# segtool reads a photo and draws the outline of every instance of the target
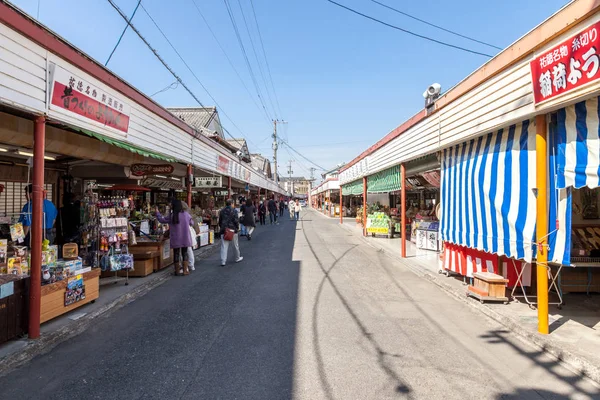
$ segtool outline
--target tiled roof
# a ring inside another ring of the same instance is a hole
[[[211,122],[215,119],[217,114],[216,107],[208,107],[204,108],[200,107],[174,107],[172,108],[167,108],[167,110],[194,128],[209,136],[209,133],[203,128],[208,128]]]
[[[242,149],[246,143],[246,140],[242,138],[236,138],[232,139],[226,139],[227,142],[238,150]]]

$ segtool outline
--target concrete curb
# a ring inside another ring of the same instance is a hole
[[[466,290],[460,290],[440,280],[438,276],[413,265],[405,260],[390,252],[384,248],[370,242],[363,237],[356,235],[371,247],[383,252],[388,256],[398,261],[418,276],[428,280],[438,286],[446,293],[504,326],[518,338],[523,342],[536,348],[544,352],[554,358],[562,365],[578,375],[586,377],[600,385],[600,366],[593,364],[588,360],[564,348],[558,343],[550,337],[533,332],[522,326],[515,320],[501,314],[484,304],[468,299],[466,295]],[[355,233],[353,229],[341,224],[342,228],[350,232]]]
[[[106,318],[121,308],[133,301],[143,296],[155,288],[161,285],[173,277],[171,268],[168,268],[153,275],[152,278],[136,287],[131,291],[117,298],[99,309],[84,316],[78,320],[63,327],[55,331],[42,335],[40,339],[34,340],[27,339],[28,342],[24,348],[14,353],[0,359],[0,376],[3,376],[20,367],[35,357],[49,352],[61,343],[74,337],[82,333],[93,323],[99,318]],[[217,240],[214,245],[204,251],[195,254],[196,260],[206,258],[219,250],[219,245]]]

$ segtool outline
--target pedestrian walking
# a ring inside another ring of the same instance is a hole
[[[189,271],[195,271],[195,261],[194,248],[197,243],[197,236],[199,235],[200,231],[199,225],[197,220],[192,214],[190,209],[188,205],[185,201],[182,201],[182,207],[184,211],[189,213],[192,217],[192,226],[189,227],[190,236],[191,238],[192,246],[187,249],[189,265]]]
[[[281,217],[283,217],[285,209],[285,202],[282,198],[279,203],[280,218]]]
[[[246,229],[246,236],[248,240],[252,240],[252,233],[254,232],[256,225],[255,215],[256,213],[256,209],[252,203],[253,202],[249,199],[246,203],[244,210],[244,216],[242,222]]]
[[[265,205],[263,201],[260,201],[259,207],[258,208],[258,212],[259,220],[261,225],[265,225],[266,221],[266,216],[267,210]]]
[[[169,224],[170,240],[170,246],[174,255],[174,275],[189,275],[189,269],[188,248],[193,246],[189,228],[193,226],[193,220],[190,214],[183,210],[182,201],[174,199],[171,204],[172,208],[170,215],[162,216],[156,207],[156,217],[160,223]]]
[[[299,219],[300,212],[301,210],[301,206],[299,201],[296,201],[295,203],[294,210],[295,216],[295,220],[298,221]]]
[[[295,203],[293,199],[292,198],[289,202],[289,209],[290,219],[294,218]]]
[[[273,223],[277,224],[277,203],[274,199],[274,197],[269,200],[268,204],[268,208],[271,226]]]
[[[238,233],[240,228],[238,211],[232,207],[232,200],[228,199],[226,202],[226,207],[221,210],[219,214],[219,226],[223,235],[221,241],[221,265],[223,268],[226,264],[228,253],[229,245],[232,241],[234,247],[236,259],[235,262],[239,262],[243,260],[243,258],[240,254]],[[232,230],[231,240],[226,240],[227,236],[227,230]]]

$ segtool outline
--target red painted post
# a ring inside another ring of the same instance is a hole
[[[191,210],[192,204],[192,180],[191,182],[192,174],[192,165],[188,163],[187,170],[187,203]]]
[[[340,224],[343,224],[343,201],[342,188],[340,185]]]
[[[363,236],[367,235],[366,229],[367,209],[367,177],[363,177]]]
[[[43,204],[44,174],[45,132],[45,117],[39,116],[34,121],[34,136],[33,177],[32,181],[33,187],[31,213],[31,257],[30,280],[29,307],[29,322],[28,335],[30,339],[35,339],[40,337],[41,289],[41,274],[42,252],[43,226]]]
[[[406,183],[405,176],[406,172],[405,171],[405,165],[401,164],[400,168],[401,196],[401,257],[406,259],[406,188],[405,181]]]

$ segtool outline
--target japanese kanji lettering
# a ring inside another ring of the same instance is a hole
[[[554,87],[557,92],[561,89],[566,89],[566,67],[564,63],[560,63],[553,67],[553,83]]]
[[[566,45],[562,45],[560,48],[560,52],[561,58],[564,57],[568,56],[568,47]]]
[[[108,105],[111,106],[112,106],[112,98],[109,97],[108,100]]]
[[[75,85],[75,78],[74,78],[71,76],[69,80],[69,87],[73,88]]]
[[[584,32],[580,37],[581,44],[582,46],[586,46],[590,43],[589,41],[589,37],[588,32]]]
[[[92,94],[92,95],[94,98],[97,97],[97,93],[96,89],[93,89]]]
[[[85,92],[86,94],[90,94],[90,88],[89,84],[86,88]]]
[[[83,85],[82,81],[78,81],[77,88],[81,93],[83,90]]]
[[[550,71],[546,71],[546,72],[541,74],[539,80],[540,87],[540,91],[543,97],[547,97],[551,95],[552,93],[552,80],[550,75]]]
[[[107,99],[106,95],[104,94],[102,94],[102,102],[105,103]]]
[[[573,39],[572,46],[572,50],[575,51],[576,51],[581,48],[581,43],[579,39],[577,37]]]

